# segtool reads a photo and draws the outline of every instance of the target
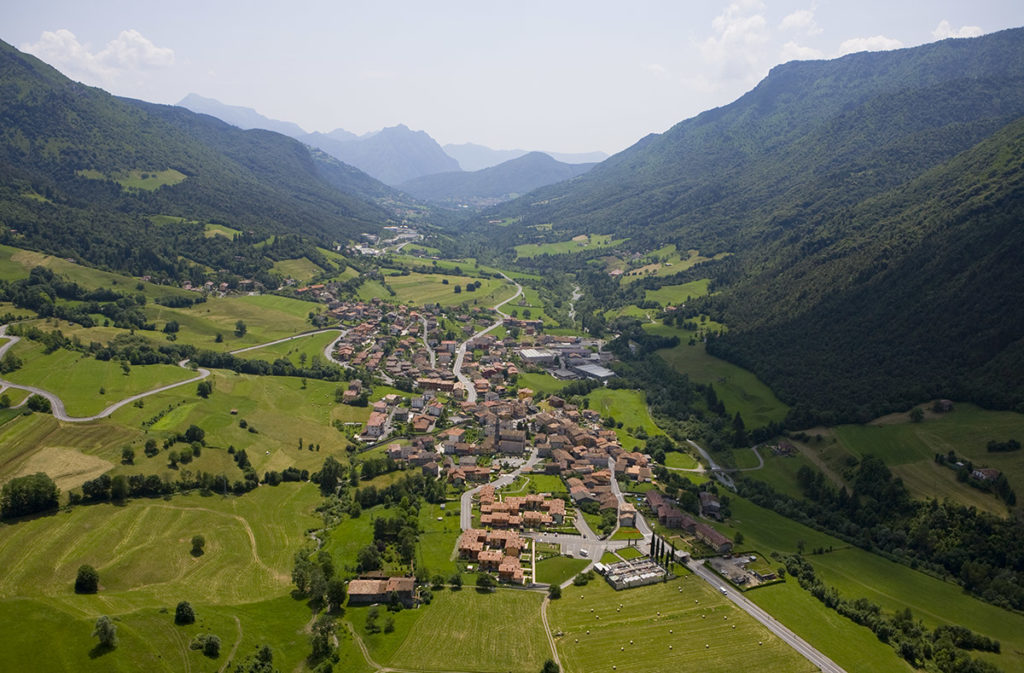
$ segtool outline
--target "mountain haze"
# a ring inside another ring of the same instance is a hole
[[[533,152],[492,167],[472,172],[450,172],[423,176],[397,185],[398,189],[423,200],[447,204],[495,202],[505,200],[543,186],[573,178],[590,170],[594,164],[570,164],[557,161],[550,156],[540,152]]]
[[[272,131],[295,138],[304,137],[308,133],[297,125],[291,122],[270,119],[247,107],[227,105],[215,99],[203,97],[195,93],[191,93],[176,104],[194,112],[213,116],[242,129],[262,129]]]
[[[463,171],[475,171],[491,167],[525,155],[530,151],[520,149],[508,150],[496,150],[482,145],[471,143],[447,144],[442,147],[446,153],[457,160]],[[571,164],[592,163],[597,163],[607,158],[607,154],[598,151],[583,153],[566,153],[544,152],[558,161]]]

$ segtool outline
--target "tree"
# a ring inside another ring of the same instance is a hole
[[[488,573],[480,573],[477,578],[477,587],[486,591],[492,590],[497,584],[496,579]]]
[[[85,594],[97,593],[99,584],[98,572],[90,565],[81,565],[78,570],[74,587],[76,593]]]
[[[734,541],[737,546],[742,545],[744,541],[744,537],[742,531],[737,531],[734,537]]]
[[[278,669],[273,666],[273,655],[268,645],[262,645],[254,653],[249,655],[240,663],[234,668],[234,673],[278,673]]]
[[[245,335],[247,331],[247,327],[244,321],[238,320],[235,326],[235,333],[234,331],[236,337],[241,337]]]
[[[26,404],[28,409],[35,412],[46,413],[51,413],[52,411],[51,404],[49,400],[41,395],[37,394],[32,394],[27,400]]]
[[[205,543],[205,539],[203,535],[197,534],[192,537],[191,542],[192,545],[191,554],[197,557],[204,554]]]
[[[560,666],[551,659],[547,659],[544,664],[541,670],[541,673],[560,673]]]
[[[194,610],[188,601],[182,601],[177,604],[175,614],[175,623],[179,625],[185,625],[195,623],[195,614]]]
[[[123,464],[130,465],[134,463],[135,451],[130,447],[127,446],[122,448],[122,455],[121,460]]]
[[[56,509],[59,504],[59,490],[51,478],[42,471],[34,474],[14,478],[7,482],[0,491],[0,513],[4,518],[21,516]]]
[[[114,649],[117,645],[116,626],[108,616],[104,615],[98,618],[95,624],[92,636],[99,638],[99,646],[106,649]]]
[[[213,389],[211,382],[207,380],[203,380],[198,383],[197,388],[197,395],[203,398],[208,398],[211,394]]]
[[[376,546],[371,544],[364,547],[357,552],[357,562],[359,571],[364,572],[370,570],[375,570],[381,568],[381,556]]]
[[[347,594],[345,582],[336,578],[327,581],[326,597],[329,611],[336,612],[340,609],[345,600]]]
[[[202,650],[204,655],[210,658],[217,658],[220,652],[221,644],[220,638],[216,635],[208,633],[202,641]]]
[[[129,496],[129,487],[127,475],[116,475],[111,481],[111,489],[110,491],[111,499],[116,502],[122,502]]]
[[[549,588],[549,598],[556,600],[561,598],[562,593],[560,585],[556,584],[551,584]]]
[[[914,407],[909,413],[909,417],[911,421],[915,423],[919,423],[923,421],[924,417],[924,411],[919,407]]]
[[[185,441],[189,443],[198,443],[201,445],[205,445],[205,431],[201,428],[193,424],[189,426],[184,434]]]

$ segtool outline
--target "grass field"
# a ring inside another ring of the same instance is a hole
[[[720,253],[712,257],[701,256],[697,250],[679,251],[673,243],[650,253],[642,260],[643,265],[627,272],[622,278],[623,282],[629,283],[639,279],[649,277],[668,276],[690,268],[702,262],[725,257],[729,253]]]
[[[291,278],[301,283],[307,283],[315,277],[323,272],[322,268],[305,257],[276,261],[270,271],[280,274],[287,278]]]
[[[396,293],[393,298],[378,281],[365,282],[360,288],[358,296],[365,301],[376,297],[416,305],[439,303],[444,306],[454,306],[465,302],[471,305],[491,306],[513,294],[515,290],[504,279],[484,278],[438,274],[413,273],[406,275],[386,276],[387,285]],[[481,287],[473,292],[466,291],[467,284],[478,281],[482,282]],[[459,294],[453,290],[456,286],[463,288]]]
[[[858,457],[871,453],[882,458],[904,482],[915,497],[943,499],[947,497],[1005,516],[1005,506],[991,495],[957,482],[955,472],[934,463],[935,453],[945,454],[951,450],[973,462],[976,467],[993,467],[1002,471],[1015,490],[1024,492],[1024,451],[1005,453],[989,453],[986,448],[988,440],[1005,441],[1010,438],[1024,439],[1024,414],[983,410],[973,405],[960,403],[950,413],[938,416],[931,415],[920,423],[912,423],[904,415],[881,424],[861,426],[841,426],[833,429],[841,448]]]
[[[529,258],[544,254],[555,255],[604,248],[613,248],[623,243],[627,239],[612,239],[612,235],[604,235],[595,234],[591,235],[582,235],[571,240],[552,243],[536,244],[524,244],[514,247],[518,258]]]
[[[689,670],[732,672],[744,670],[782,671],[799,672],[816,670],[805,659],[701,580],[687,573],[683,579],[617,592],[602,580],[595,580],[582,587],[571,586],[565,589],[561,599],[551,602],[548,615],[552,630],[564,632],[557,642],[564,672],[573,673],[619,670],[631,673],[665,673]]]
[[[427,568],[431,574],[440,573],[446,577],[456,572],[459,568],[453,559],[458,538],[461,533],[459,514],[461,502],[457,499],[446,502],[444,511],[440,508],[440,504],[421,503],[419,517],[420,527],[418,567]]]
[[[680,345],[674,348],[661,350],[657,353],[676,370],[687,375],[696,383],[713,384],[716,393],[730,415],[740,412],[748,429],[784,419],[788,411],[788,406],[782,403],[771,390],[751,373],[737,366],[707,354],[704,344],[687,345],[692,332],[659,324],[648,324],[643,327],[651,333],[667,336],[679,335]]]
[[[703,279],[678,285],[668,285],[655,290],[647,290],[645,296],[648,301],[656,301],[666,306],[685,304],[689,298],[695,298],[704,296],[708,294],[709,279]]]
[[[46,354],[44,344],[23,339],[11,350],[24,361],[23,367],[7,375],[8,379],[16,383],[37,386],[54,393],[64,402],[67,413],[72,416],[90,416],[131,395],[195,377],[194,372],[172,365],[148,365],[131,367],[126,375],[118,362],[97,360],[86,354],[62,349]]]
[[[395,629],[393,633],[367,634],[364,629],[367,608],[348,608],[346,616],[354,625],[366,643],[374,660],[385,666],[423,671],[458,671],[487,673],[495,671],[510,671],[516,673],[536,673],[550,653],[540,619],[541,593],[501,589],[484,595],[468,587],[460,591],[436,591],[432,604],[413,610],[404,610],[394,615]]]
[[[562,584],[573,577],[589,564],[589,560],[558,556],[536,562],[537,582],[551,584]]]
[[[565,382],[561,381],[550,375],[541,373],[520,373],[517,380],[517,385],[521,388],[530,388],[536,393],[543,393],[552,394],[556,393],[565,386]]]
[[[221,236],[225,238],[232,239],[234,236],[242,233],[241,231],[221,224],[214,224],[208,223],[204,225],[204,237],[209,238],[216,236]]]
[[[242,655],[261,642],[269,642],[275,653],[275,663],[290,670],[308,653],[308,636],[299,632],[309,613],[304,604],[288,597],[292,554],[303,542],[303,531],[317,521],[311,514],[319,495],[312,485],[286,484],[275,488],[262,488],[241,497],[178,496],[167,500],[135,500],[123,506],[93,505],[0,527],[0,561],[6,569],[0,580],[0,616],[7,624],[19,622],[27,628],[0,634],[0,666],[5,670],[97,670],[215,671],[222,667],[236,642]],[[100,614],[111,615],[118,627],[119,647],[106,655],[93,651],[92,624]],[[186,648],[193,634],[210,631],[222,639],[221,658],[212,661]],[[72,591],[76,569],[87,562],[99,571],[101,590],[97,595],[77,595]],[[198,623],[189,627],[173,626],[173,606],[180,600],[189,600],[197,611]],[[198,533],[206,537],[206,553],[196,558],[189,553],[191,536]]]
[[[616,432],[623,447],[630,450],[643,445],[646,440],[641,440],[631,436],[628,431],[629,428],[642,428],[650,437],[666,434],[656,424],[649,414],[645,395],[642,391],[619,389],[599,388],[589,393],[590,408],[599,412],[604,417],[612,416],[618,422],[622,423],[623,428],[617,428]]]
[[[681,451],[666,452],[665,461],[666,466],[675,468],[692,469],[699,467],[699,462],[691,454]]]
[[[302,366],[303,362],[302,356],[305,355],[305,365],[309,365],[314,357],[324,360],[324,349],[339,337],[339,331],[330,331],[243,352],[236,355],[240,358],[262,360],[272,362],[278,359],[286,359],[296,366]]]

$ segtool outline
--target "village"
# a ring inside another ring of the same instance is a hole
[[[654,465],[648,454],[624,449],[614,428],[605,427],[600,412],[573,404],[557,395],[539,393],[516,384],[521,372],[542,371],[560,379],[590,379],[601,385],[613,377],[609,355],[594,338],[544,335],[542,321],[517,319],[493,309],[395,305],[375,301],[329,303],[329,313],[344,329],[329,351],[331,359],[359,375],[351,379],[340,401],[351,405],[366,404],[368,389],[377,383],[400,389],[373,402],[365,425],[352,437],[367,450],[379,447],[398,469],[416,469],[429,478],[443,481],[451,493],[462,495],[461,532],[453,552],[469,572],[492,573],[499,581],[515,585],[536,585],[537,543],[554,544],[563,554],[585,559],[618,590],[664,580],[668,569],[646,556],[622,558],[612,565],[600,562],[603,555],[628,547],[649,548],[656,537],[688,538],[702,554],[729,554],[733,543],[705,521],[719,518],[719,501],[711,491],[700,492],[700,513],[686,513],[654,486]],[[402,603],[415,604],[416,588],[410,577],[367,575],[351,582],[348,593],[356,603],[375,603],[395,591]],[[546,490],[522,492],[524,481],[543,479]],[[686,561],[691,552],[673,548],[674,561]],[[614,541],[613,532],[631,530],[635,535]],[[504,339],[486,332],[504,328]]]

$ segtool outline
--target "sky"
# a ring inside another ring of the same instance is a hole
[[[519,0],[515,2],[392,0],[275,1],[190,0],[162,3],[139,0],[27,0],[0,3],[0,39],[49,63],[71,78],[119,95],[174,105],[190,92],[253,109],[268,117],[293,122],[312,132],[340,128],[360,134],[401,123],[428,133],[442,144],[472,142],[499,149],[614,153],[705,110],[727,104],[755,86],[775,65],[793,60],[835,58],[851,52],[909,47],[951,37],[970,37],[1024,25],[1022,0],[861,0],[855,3],[836,0],[629,0]]]

